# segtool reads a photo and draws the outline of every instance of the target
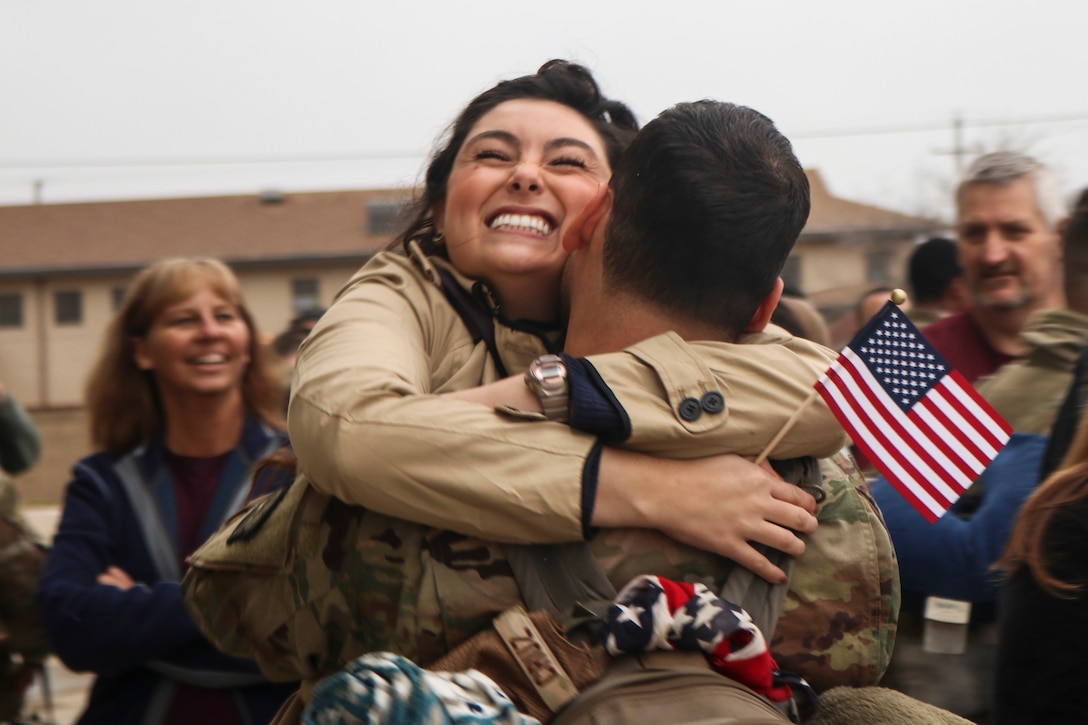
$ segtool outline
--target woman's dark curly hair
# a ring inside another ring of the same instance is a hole
[[[549,60],[534,74],[503,81],[474,98],[461,113],[444,135],[427,168],[423,190],[405,214],[412,220],[392,243],[389,248],[406,247],[409,241],[417,240],[425,253],[445,256],[445,247],[433,243],[434,229],[432,208],[446,197],[448,180],[456,157],[471,130],[484,115],[504,102],[520,99],[537,99],[557,102],[573,109],[585,117],[599,134],[605,146],[610,166],[614,167],[620,155],[638,132],[638,124],[633,113],[625,104],[604,97],[591,73],[582,65],[562,60]]]

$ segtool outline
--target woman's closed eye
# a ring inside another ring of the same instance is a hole
[[[574,156],[562,156],[551,161],[551,165],[556,166],[570,166],[582,169],[586,169],[590,166],[585,158]]]
[[[491,160],[504,161],[510,161],[511,159],[510,155],[506,152],[498,149],[482,149],[475,152],[473,156],[473,160],[478,161]]]

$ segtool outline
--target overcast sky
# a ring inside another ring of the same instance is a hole
[[[712,97],[751,106],[770,116],[790,136],[804,165],[821,171],[834,194],[912,213],[941,212],[955,173],[953,119],[963,118],[963,146],[972,150],[1012,145],[1025,148],[1055,168],[1067,194],[1088,184],[1088,101],[1079,88],[1088,4],[1080,0],[999,0],[825,1],[553,0],[530,2],[451,0],[199,0],[169,3],[153,0],[0,0],[0,204],[30,204],[37,180],[45,202],[258,192],[267,188],[295,191],[415,184],[434,140],[469,98],[500,79],[532,72],[548,57],[570,58],[591,67],[606,93],[629,103],[643,123],[674,102]]]

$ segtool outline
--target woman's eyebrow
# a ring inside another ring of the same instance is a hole
[[[520,146],[520,141],[517,136],[507,131],[495,129],[483,131],[469,139],[463,145],[467,146],[478,141],[483,140],[494,139],[506,142],[516,146]]]
[[[571,137],[561,137],[545,143],[545,149],[549,151],[569,146],[575,146],[580,148],[595,156],[596,152],[590,144],[580,139]]]

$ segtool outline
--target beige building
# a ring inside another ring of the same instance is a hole
[[[852,315],[855,302],[864,291],[877,286],[907,287],[906,275],[908,259],[915,244],[935,235],[947,234],[947,225],[938,221],[907,215],[870,205],[850,201],[832,195],[820,174],[814,170],[808,170],[813,205],[810,216],[783,274],[787,282],[808,295],[832,325],[845,314]]]
[[[207,255],[223,258],[237,273],[261,331],[270,338],[299,312],[328,305],[341,285],[370,255],[389,244],[411,190],[381,190],[286,194],[0,207],[0,378],[26,407],[40,410],[80,406],[85,376],[96,356],[101,332],[120,303],[130,276],[147,263],[166,256]],[[851,305],[859,291],[877,284],[903,284],[902,271],[913,243],[939,229],[940,224],[833,197],[816,171],[809,172],[813,195],[812,214],[785,272],[788,281],[811,296],[832,320]]]
[[[337,290],[370,255],[389,244],[400,213],[411,192],[403,189],[322,193],[279,194],[160,200],[0,207],[0,379],[26,407],[40,409],[80,406],[84,381],[97,353],[102,331],[122,299],[131,274],[148,263],[166,256],[213,255],[230,264],[240,278],[245,296],[263,334],[271,338],[300,312],[329,305]]]

